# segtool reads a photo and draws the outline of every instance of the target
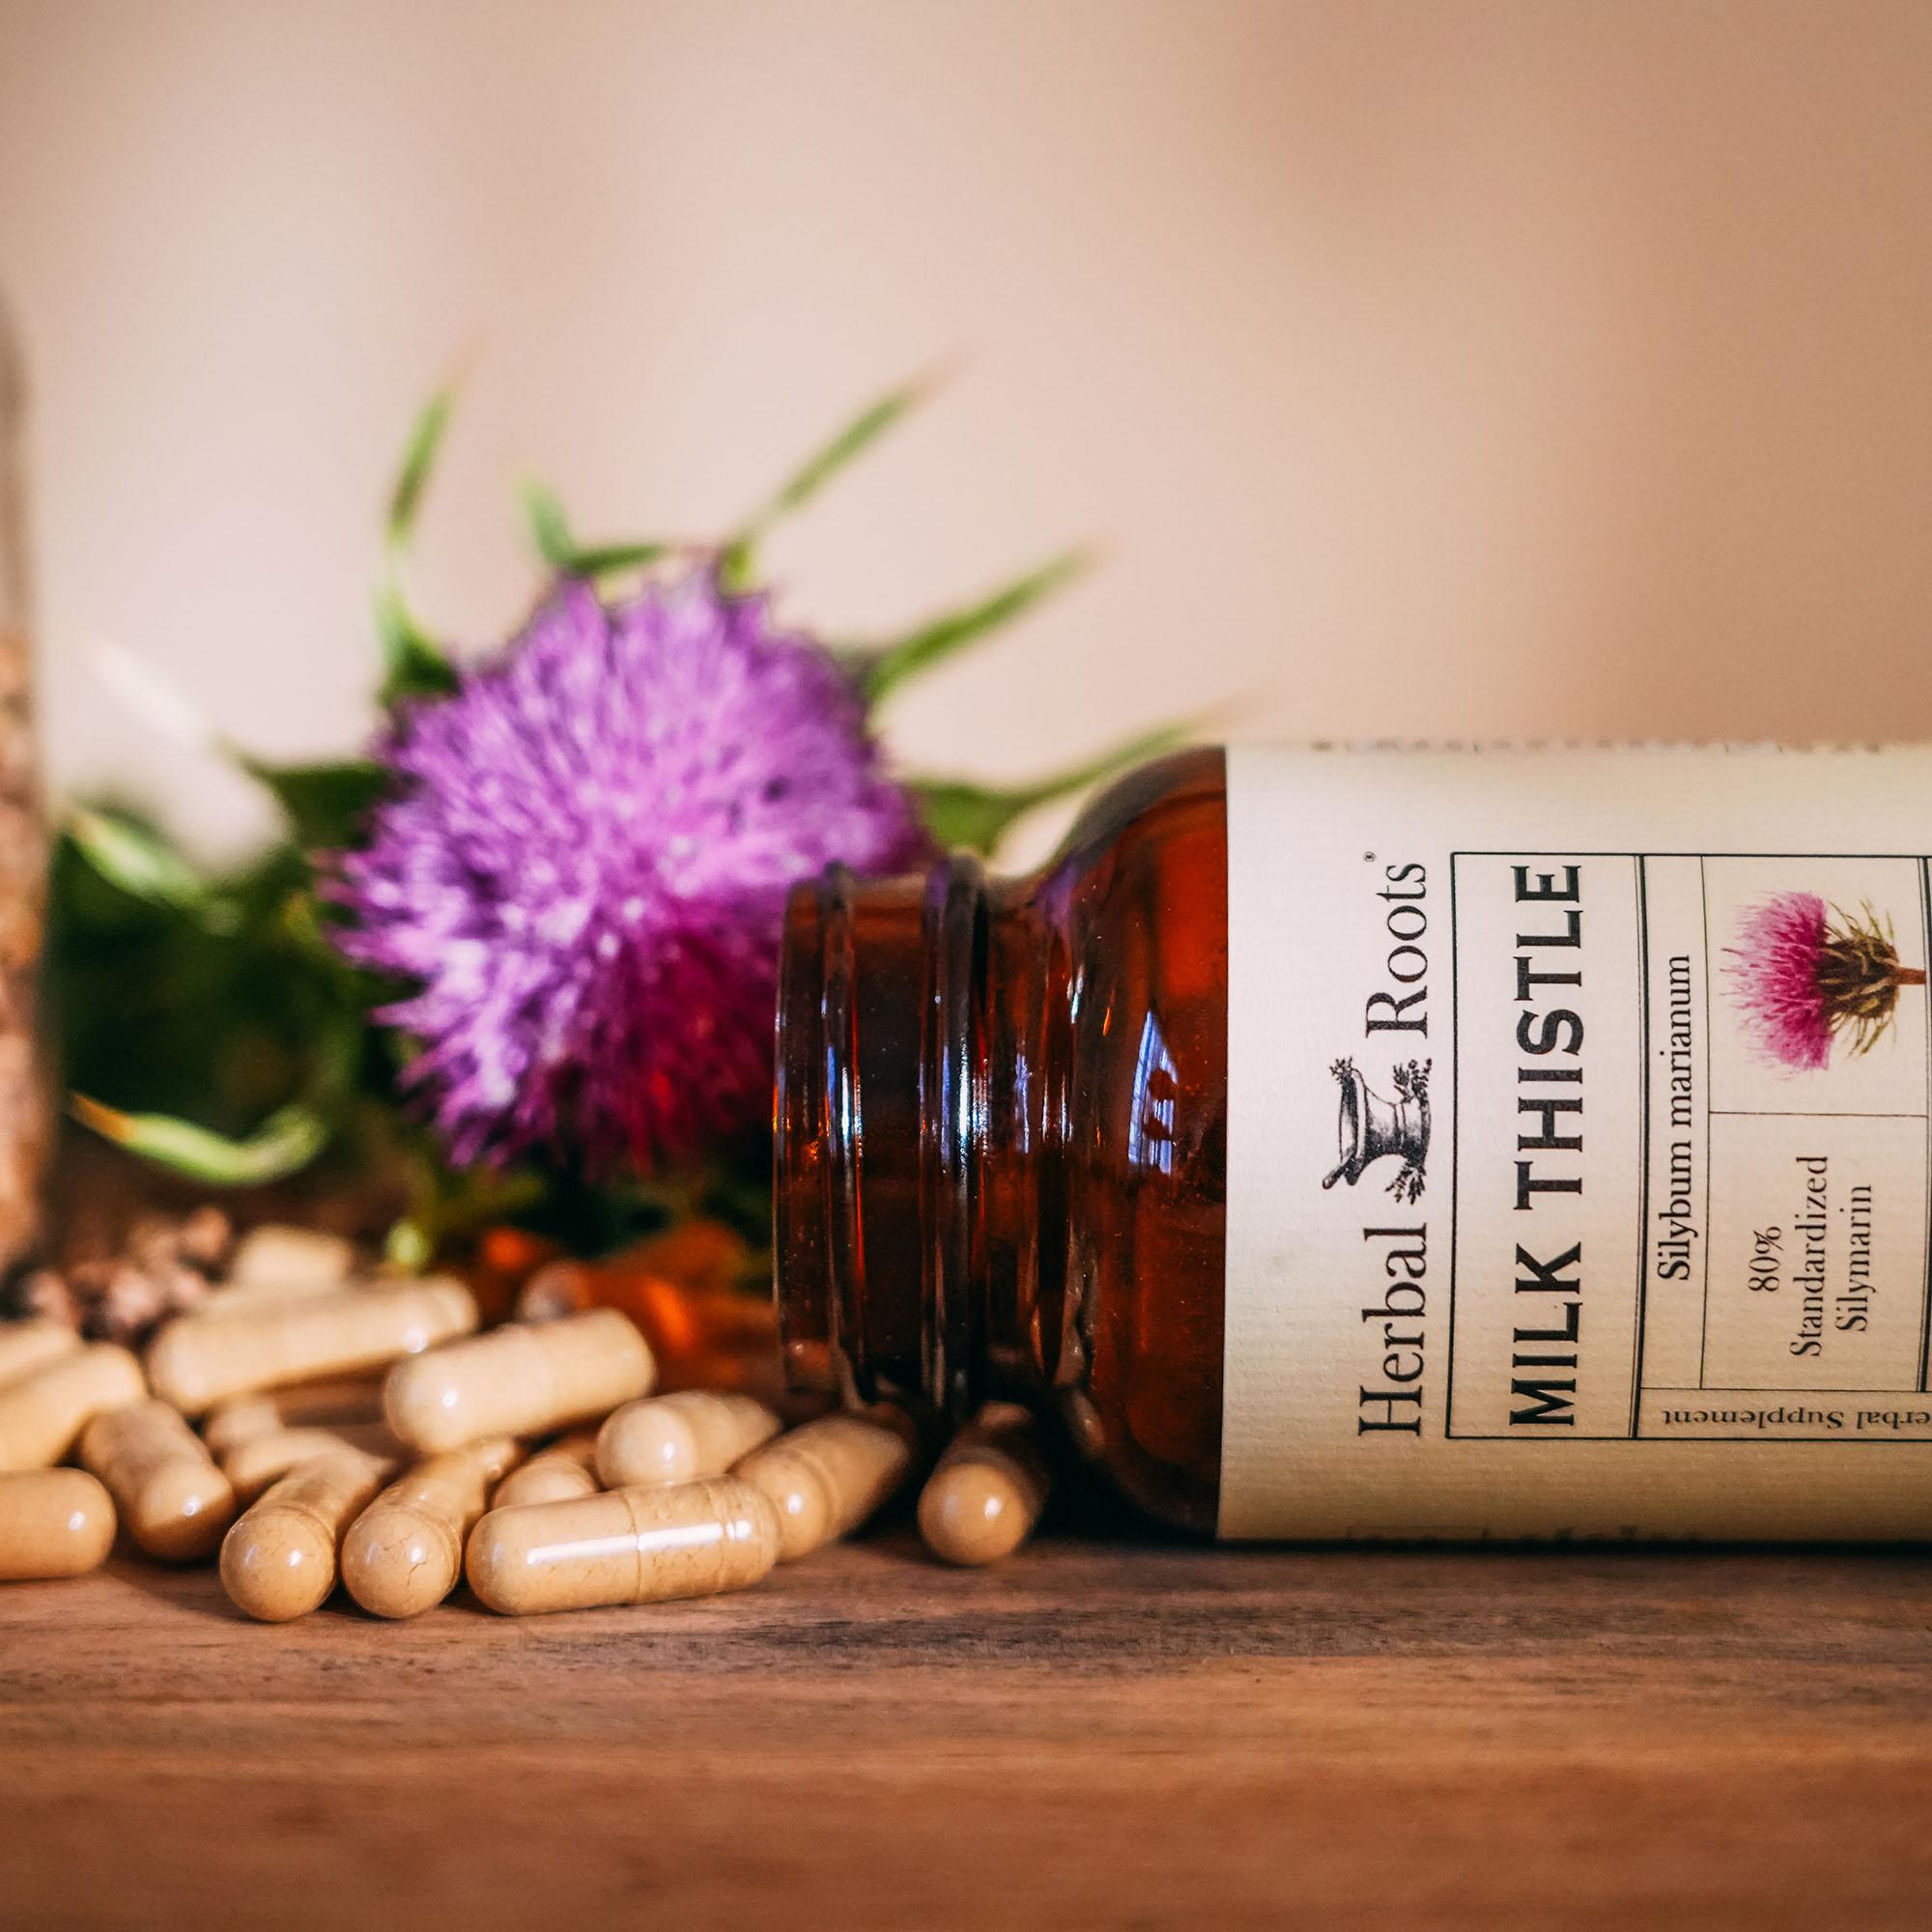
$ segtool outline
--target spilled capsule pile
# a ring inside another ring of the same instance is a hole
[[[170,1564],[218,1557],[221,1582],[237,1609],[262,1622],[288,1622],[320,1607],[339,1587],[369,1614],[401,1621],[435,1607],[466,1580],[478,1603],[506,1616],[654,1602],[742,1589],[858,1528],[904,1489],[922,1463],[920,1435],[906,1413],[888,1406],[817,1417],[789,1430],[769,1405],[735,1389],[657,1392],[653,1352],[629,1317],[607,1308],[579,1309],[479,1332],[476,1304],[460,1282],[359,1277],[348,1243],[299,1228],[266,1228],[242,1240],[227,1279],[159,1331],[142,1358],[111,1343],[85,1344],[59,1320],[0,1323],[0,1580],[57,1579],[98,1568],[115,1545]],[[942,1456],[920,1495],[919,1522],[934,1555],[976,1566],[1009,1554],[1033,1529],[1047,1495],[1046,1463],[1023,1410],[990,1409]]]

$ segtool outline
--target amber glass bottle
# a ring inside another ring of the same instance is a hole
[[[990,1393],[1032,1398],[1132,1503],[1173,1525],[1228,1537],[1891,1537],[1932,1536],[1932,867],[1899,800],[1932,798],[1932,749],[1278,751],[1241,747],[1168,758],[1107,790],[1040,874],[1006,883],[954,857],[921,878],[863,884],[838,871],[793,894],[784,933],[778,1044],[777,1287],[788,1376],[804,1387],[923,1400],[958,1418]]]
[[[1222,753],[1199,750],[1149,766],[1111,789],[1083,815],[1055,862],[1031,879],[993,881],[971,857],[943,860],[924,877],[861,884],[840,869],[795,891],[787,910],[780,997],[777,1227],[781,1323],[788,1375],[796,1386],[922,1398],[957,1419],[993,1392],[1050,1402],[1080,1450],[1138,1506],[1169,1523],[1205,1532],[1214,1529],[1220,1459],[1227,1047],[1227,851]]]

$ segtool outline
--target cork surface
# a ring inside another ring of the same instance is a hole
[[[17,1924],[47,1927],[460,1925],[468,1932],[651,1923],[699,1927],[1240,1927],[1297,1922],[1346,1928],[1476,1926],[1922,1927],[1932,1870],[1932,1559],[1914,1554],[1226,1551],[1043,1540],[1003,1568],[960,1573],[928,1563],[904,1526],[783,1569],[739,1596],[511,1622],[457,1598],[400,1629],[345,1605],[272,1629],[243,1620],[207,1568],[176,1573],[120,1560],[79,1581],[0,1587],[0,1759],[30,1767],[0,1812],[0,1889]]]

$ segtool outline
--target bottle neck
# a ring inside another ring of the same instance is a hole
[[[781,1337],[792,1385],[857,1396],[919,1398],[956,1417],[969,1413],[991,1388],[1032,1385],[1047,1376],[1065,1244],[1059,1206],[1066,1053],[1064,951],[1027,888],[988,881],[978,860],[959,854],[920,876],[860,883],[840,867],[794,890],[787,906],[781,958],[777,1052],[775,1241]]]

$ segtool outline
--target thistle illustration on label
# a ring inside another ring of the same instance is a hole
[[[1926,984],[1926,972],[1900,964],[1891,919],[1866,906],[1850,916],[1809,892],[1782,891],[1746,912],[1727,968],[1745,1024],[1761,1051],[1773,1062],[1799,1070],[1821,1070],[1829,1066],[1834,1045],[1844,1038],[1853,1054],[1866,1054],[1885,1034],[1896,1013],[1900,988]]]
[[[1932,754],[1920,752],[1229,753],[1229,1132],[1221,1526],[1224,1536],[1932,1535],[1932,1397],[1927,1391],[1932,1208],[1932,1048],[1923,963],[1932,945],[1932,890],[1924,855],[1889,847],[1899,796],[1932,795]]]

